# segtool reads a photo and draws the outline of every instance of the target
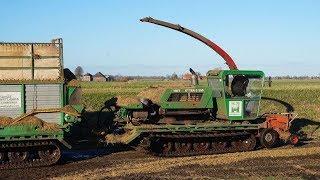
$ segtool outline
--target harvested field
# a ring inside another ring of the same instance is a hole
[[[197,166],[200,168],[203,166],[214,166],[223,165],[240,162],[252,158],[276,158],[280,157],[284,158],[298,156],[305,156],[317,154],[320,154],[320,147],[312,147],[308,148],[305,148],[285,150],[281,149],[277,150],[263,150],[254,152],[236,153],[216,155],[212,155],[191,157],[165,158],[158,160],[154,160],[150,159],[150,161],[134,164],[129,163],[125,164],[116,165],[115,167],[98,169],[93,171],[89,171],[79,174],[64,177],[68,179],[89,178],[87,177],[100,178],[115,177],[128,176],[134,174],[147,174],[163,172],[168,171],[173,168],[176,168],[186,166]],[[320,172],[313,173],[320,176]]]
[[[46,167],[10,170],[0,172],[1,177],[10,179],[25,178],[31,179],[35,178],[74,179],[149,179],[179,179],[194,178],[205,179],[220,178],[227,179],[250,178],[254,179],[269,178],[274,178],[281,179],[285,176],[288,178],[313,178],[315,179],[320,178],[320,144],[316,142],[312,142],[301,147],[296,147],[288,146],[269,150],[265,149],[249,152],[234,153],[200,156],[172,158],[160,158],[137,151],[132,150],[112,153],[112,151],[105,149],[82,151],[65,152],[62,164],[51,167]]]
[[[77,80],[74,79],[70,81],[70,83],[69,81],[67,85],[73,87],[79,87],[80,86],[80,82]]]
[[[118,99],[117,102],[118,105],[123,106],[136,103],[139,103],[139,99],[138,97],[122,96],[117,96]]]
[[[167,88],[163,86],[150,86],[150,87],[144,90],[137,95],[138,97],[142,97],[147,98],[153,101],[154,102],[159,102],[160,100],[161,95],[162,95]]]

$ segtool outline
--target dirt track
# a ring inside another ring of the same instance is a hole
[[[69,152],[64,154],[64,160],[61,164],[50,167],[46,167],[25,169],[8,170],[0,172],[0,178],[20,179],[59,178],[73,179],[102,178],[131,178],[140,179],[159,178],[180,179],[189,177],[198,178],[235,178],[244,177],[249,178],[274,177],[296,177],[312,179],[320,179],[320,142],[308,144],[300,147],[282,147],[270,150],[260,150],[249,152],[236,153],[190,157],[168,158],[162,158],[156,157],[131,150],[114,153],[110,153],[108,150],[104,149],[82,152]]]

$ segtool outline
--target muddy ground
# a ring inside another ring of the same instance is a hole
[[[232,153],[226,154],[171,158],[162,158],[132,150],[123,150],[119,152],[112,152],[108,149],[89,150],[85,151],[65,152],[63,156],[63,160],[57,165],[49,167],[44,167],[24,169],[6,170],[0,171],[0,179],[43,179],[47,178],[70,179],[86,179],[90,178],[99,179],[181,179],[195,178],[204,179],[220,178],[224,179],[237,178],[249,178],[253,179],[260,178],[273,177],[282,179],[285,178],[289,179],[293,177],[305,179],[320,179],[320,142],[310,142],[307,144],[299,147],[285,146],[269,150],[263,149],[250,152]]]

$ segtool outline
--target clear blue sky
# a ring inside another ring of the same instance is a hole
[[[73,70],[77,65],[81,65],[86,72],[94,73],[100,71],[106,74],[141,75],[166,75],[175,72],[179,74],[184,73],[190,66],[204,74],[209,68],[221,67],[227,68],[222,59],[203,44],[183,34],[161,27],[146,23],[139,22],[140,18],[147,16],[180,24],[202,34],[223,47],[235,60],[240,69],[261,69],[268,75],[318,75],[320,71],[320,1],[313,0],[276,0],[262,1],[250,0],[237,1],[233,0],[219,1],[168,0],[150,1],[128,1],[114,0],[105,1],[37,0],[2,0],[0,4],[1,10],[0,41],[45,42],[49,41],[53,38],[60,37],[64,38],[64,56],[65,66]]]

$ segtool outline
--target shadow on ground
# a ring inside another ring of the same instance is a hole
[[[320,121],[317,121],[305,118],[295,118],[291,123],[291,132],[296,133],[304,133],[301,131],[307,129],[307,132],[306,132],[309,138],[314,136],[314,134],[319,128],[320,130]],[[261,97],[262,100],[265,100],[274,102],[280,104],[286,108],[286,112],[289,113],[291,113],[295,111],[295,109],[292,105],[287,102],[278,99],[267,97]],[[317,126],[314,128],[310,129],[311,126]]]
[[[72,150],[65,150],[62,155],[62,159],[59,164],[67,164],[73,162],[85,160],[103,156],[118,152],[133,150],[130,146],[122,145],[107,145],[104,141],[104,137],[110,130],[114,117],[114,113],[109,111],[101,111],[103,112],[96,111],[91,112],[85,112],[83,115],[83,120],[79,123],[71,127],[71,134],[72,136],[68,138],[68,142],[72,142]]]
[[[94,158],[105,156],[114,153],[126,151],[133,150],[131,147],[127,146],[122,146],[118,145],[120,146],[113,146],[101,147],[89,149],[73,150],[69,150],[63,151],[61,161],[58,163],[62,165],[79,161],[88,160]]]
[[[294,119],[291,123],[291,131],[294,132],[299,132],[303,130],[304,128],[312,126],[314,126],[316,127],[309,130],[308,128],[308,136],[312,137],[316,131],[320,129],[320,121],[317,121],[304,118],[298,118]]]
[[[262,100],[265,100],[274,102],[278,103],[282,105],[286,108],[286,112],[294,112],[294,107],[290,104],[289,103],[278,99],[267,97],[261,97]]]

